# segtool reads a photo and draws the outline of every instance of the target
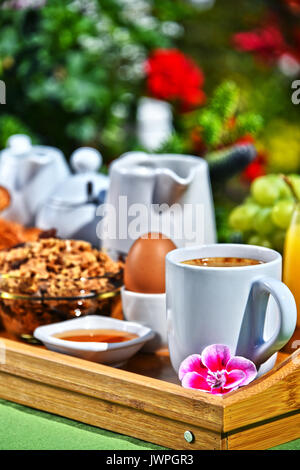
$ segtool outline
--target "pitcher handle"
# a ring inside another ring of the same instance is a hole
[[[283,347],[289,340],[293,334],[296,326],[297,316],[297,310],[295,300],[291,292],[287,286],[279,280],[269,277],[263,277],[254,281],[252,285],[247,304],[240,335],[237,348],[237,354],[249,358],[258,366],[262,364]],[[270,339],[264,342],[263,335],[267,306],[270,294],[274,298],[278,306],[279,312],[279,321],[275,332]]]

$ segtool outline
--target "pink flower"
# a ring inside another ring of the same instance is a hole
[[[184,388],[196,389],[217,395],[223,395],[249,383],[254,380],[257,374],[257,370],[255,364],[251,361],[243,357],[236,356],[232,356],[228,346],[220,344],[214,344],[207,347],[203,350],[201,355],[197,354],[190,355],[181,363],[179,371],[179,378]]]

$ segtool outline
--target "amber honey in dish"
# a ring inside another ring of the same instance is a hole
[[[69,341],[82,342],[89,342],[112,343],[119,343],[129,341],[138,338],[138,335],[125,331],[110,329],[83,329],[79,330],[72,330],[57,334],[53,335],[54,337],[65,340]]]
[[[263,261],[255,260],[257,259],[252,259],[236,257],[205,257],[207,258],[202,258],[187,260],[181,263],[195,266],[214,267],[236,267],[251,266],[261,264],[263,264]]]

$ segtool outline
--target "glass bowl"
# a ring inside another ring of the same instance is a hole
[[[8,333],[14,336],[30,342],[34,342],[33,333],[37,327],[80,317],[87,315],[99,315],[110,316],[114,307],[119,300],[121,284],[114,282],[111,290],[101,291],[96,291],[90,288],[89,283],[90,279],[80,279],[80,285],[75,281],[66,281],[66,286],[63,290],[63,295],[55,296],[48,295],[45,283],[50,282],[42,280],[37,288],[36,281],[31,290],[31,278],[18,278],[6,275],[0,276],[0,317],[4,330]],[[98,278],[93,278],[94,283],[93,288]],[[86,288],[83,287],[86,280]],[[27,293],[30,289],[33,293]]]

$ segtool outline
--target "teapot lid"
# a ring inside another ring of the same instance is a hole
[[[71,156],[70,161],[72,169],[77,173],[95,172],[99,170],[102,164],[102,157],[101,153],[97,150],[93,148],[87,147],[83,147],[74,151]]]
[[[40,145],[33,145],[31,139],[28,135],[22,134],[16,134],[9,137],[7,141],[7,147],[1,152],[2,158],[7,158],[14,159],[16,164],[20,163],[21,159],[29,157],[32,162],[34,161],[39,164],[45,165],[52,161],[56,158],[60,158],[64,159],[64,155],[58,148],[50,146]]]
[[[89,203],[97,204],[97,201],[101,192],[108,189],[109,183],[109,177],[98,172],[102,163],[102,156],[96,149],[84,147],[74,151],[70,158],[71,165],[76,174],[71,174],[56,190],[50,201],[51,205],[67,206],[82,205]]]
[[[32,149],[32,143],[30,137],[24,134],[17,134],[10,136],[7,141],[7,146],[10,151],[15,155],[21,155],[27,152]]]

